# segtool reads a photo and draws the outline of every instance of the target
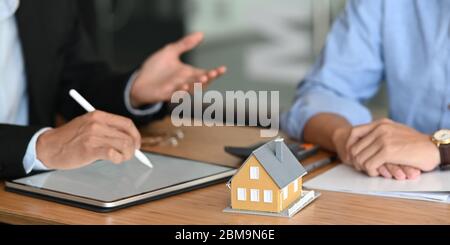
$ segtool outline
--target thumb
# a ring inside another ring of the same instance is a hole
[[[201,32],[195,32],[185,37],[174,43],[174,45],[173,45],[175,49],[178,54],[182,54],[183,53],[191,50],[197,46],[201,43],[204,37],[204,34]]]

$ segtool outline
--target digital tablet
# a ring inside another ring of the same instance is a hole
[[[55,201],[99,212],[106,212],[183,192],[226,180],[235,173],[236,169],[219,165],[152,153],[145,153],[155,167],[150,168],[134,159],[118,165],[108,161],[98,161],[83,168],[72,170],[59,170],[42,173],[6,182],[6,190]]]

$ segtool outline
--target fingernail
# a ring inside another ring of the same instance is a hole
[[[404,173],[400,172],[396,172],[395,177],[397,180],[404,180],[406,176],[405,175]]]
[[[386,169],[382,168],[380,171],[383,176],[388,179],[391,179],[392,177],[392,176]]]
[[[410,174],[406,177],[409,179],[415,179],[421,174],[417,173],[413,173],[411,174]]]

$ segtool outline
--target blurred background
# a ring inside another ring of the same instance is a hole
[[[223,64],[228,66],[228,74],[208,88],[221,91],[232,90],[280,90],[280,111],[288,110],[294,96],[296,87],[311,66],[323,46],[327,34],[334,19],[345,5],[345,0],[150,0],[79,0],[86,28],[100,53],[117,69],[127,70],[137,67],[147,56],[160,48],[165,44],[176,40],[186,34],[195,31],[203,31],[206,36],[205,43],[183,58],[188,62],[204,68],[211,68]],[[386,116],[386,97],[384,87],[369,104],[375,118]]]

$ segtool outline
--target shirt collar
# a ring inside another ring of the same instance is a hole
[[[20,0],[0,0],[0,21],[4,20],[14,15],[19,6]]]

